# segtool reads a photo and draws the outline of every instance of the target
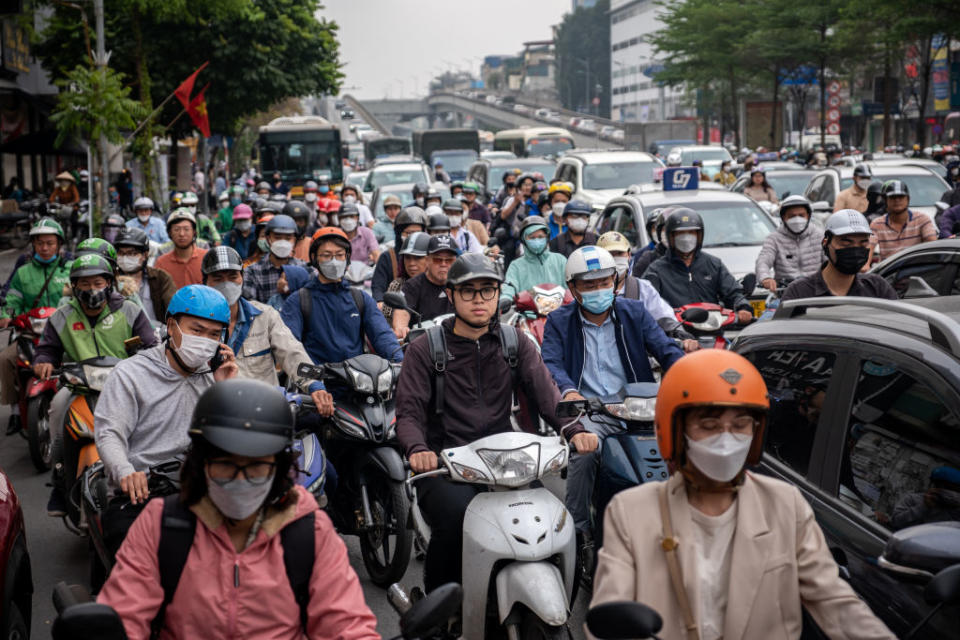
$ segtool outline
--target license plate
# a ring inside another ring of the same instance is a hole
[[[766,305],[765,300],[750,300],[750,303],[753,309],[753,313],[754,317],[760,317],[766,309]]]

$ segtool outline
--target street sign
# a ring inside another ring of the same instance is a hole
[[[881,102],[864,101],[862,104],[863,114],[867,116],[882,115],[883,111],[883,103]],[[890,114],[900,114],[900,108],[899,103],[894,102],[890,107]]]
[[[598,106],[600,103],[600,99],[599,97],[595,97],[592,99],[592,103],[594,106]]]
[[[840,83],[835,80],[830,82],[828,86],[828,92],[832,94],[837,94],[840,90]]]
[[[664,71],[665,67],[663,64],[651,64],[644,69],[642,73],[647,77],[652,79],[660,72]]]
[[[840,118],[840,113],[838,109],[834,108],[828,110],[827,115],[827,119],[830,121],[838,121]]]
[[[827,125],[827,133],[831,135],[836,135],[840,133],[840,127],[839,123],[834,122]]]
[[[663,191],[686,190],[694,190],[698,189],[699,183],[699,171],[698,167],[674,167],[663,169],[662,173]]]

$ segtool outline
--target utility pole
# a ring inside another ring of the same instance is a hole
[[[109,55],[105,49],[104,8],[102,0],[93,0],[95,18],[96,40],[96,50],[94,62],[101,74],[105,76]],[[108,188],[109,170],[107,152],[107,140],[102,134],[97,142],[98,146],[100,171],[101,175],[99,186],[100,213],[101,217],[106,208],[108,200]],[[93,237],[93,218],[95,210],[91,202],[88,219],[89,229],[89,237]],[[95,174],[91,172],[91,181]]]

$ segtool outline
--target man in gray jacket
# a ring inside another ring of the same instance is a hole
[[[801,195],[791,195],[781,202],[779,213],[782,223],[776,231],[767,236],[757,259],[755,268],[757,279],[761,285],[772,292],[776,292],[778,286],[784,287],[794,280],[815,273],[820,267],[823,259],[822,252],[823,229],[811,220],[812,208],[808,199]]]

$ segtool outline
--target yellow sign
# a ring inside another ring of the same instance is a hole
[[[29,73],[30,51],[28,37],[24,29],[19,26],[13,18],[3,21],[2,61],[3,67],[8,70],[23,73]]]

